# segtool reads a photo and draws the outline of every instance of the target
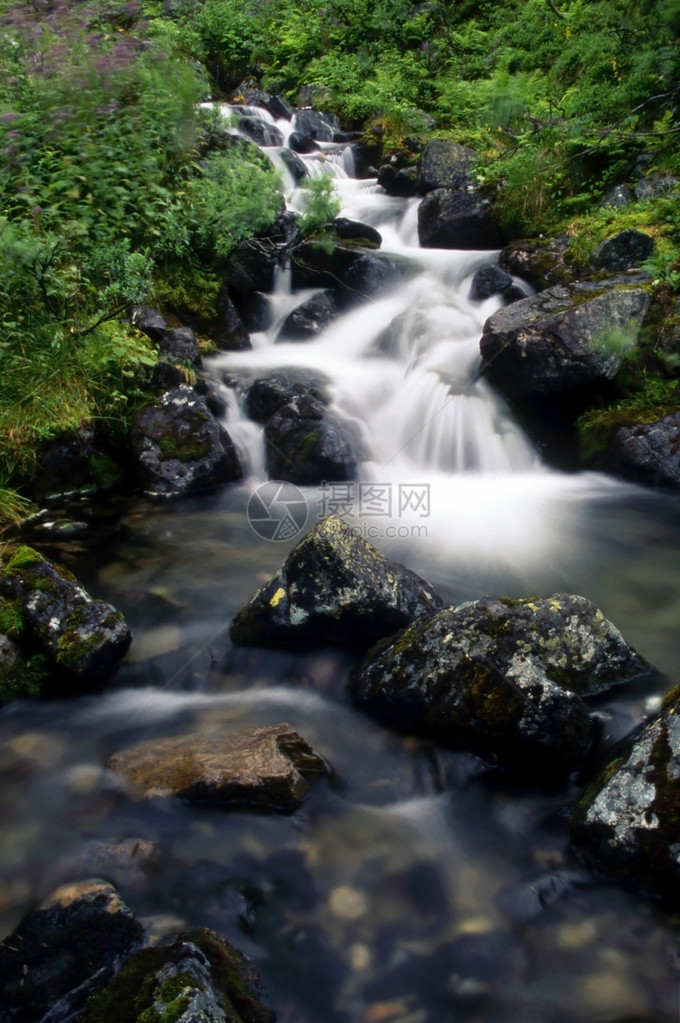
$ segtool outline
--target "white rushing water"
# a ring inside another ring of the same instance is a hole
[[[271,299],[272,327],[252,337],[253,351],[222,354],[211,360],[215,373],[230,372],[243,386],[277,369],[303,367],[324,377],[334,413],[351,425],[363,458],[357,484],[332,493],[344,498],[343,507],[349,520],[374,542],[432,577],[445,564],[504,562],[529,573],[549,557],[554,564],[573,555],[577,540],[581,502],[627,489],[620,483],[594,473],[567,475],[545,467],[500,396],[484,381],[478,344],[486,318],[500,306],[499,297],[477,302],[468,297],[474,271],[497,260],[498,252],[420,249],[417,234],[417,200],[388,198],[373,179],[353,179],[349,147],[322,143],[319,152],[301,158],[311,176],[330,172],[346,217],[377,227],[383,239],[381,252],[408,258],[415,268],[412,276],[365,303],[342,314],[315,339],[302,343],[278,342],[277,335],[285,316],[315,293],[313,289],[292,292],[290,274],[282,271]],[[231,395],[227,426],[246,463],[253,489],[265,479],[262,429],[246,419],[236,390]],[[282,173],[289,209],[304,209],[304,189],[297,189],[281,158],[281,148],[264,149]],[[382,488],[382,513],[367,514],[362,499],[369,484]],[[308,504],[330,511],[324,496],[307,490]],[[295,122],[277,121],[276,125],[287,139]],[[260,110],[261,119],[273,124],[272,116]]]

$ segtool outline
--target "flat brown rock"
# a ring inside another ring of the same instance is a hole
[[[230,731],[218,736],[192,735],[146,742],[113,755],[106,764],[110,770],[123,776],[130,784],[133,794],[141,798],[175,795],[190,802],[228,806],[257,806],[285,810],[295,810],[308,790],[307,776],[325,773],[328,769],[324,761],[290,725],[279,724]]]

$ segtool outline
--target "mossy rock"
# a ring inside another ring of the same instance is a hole
[[[131,955],[110,985],[102,992],[92,997],[78,1023],[178,1023],[192,1023],[198,1019],[208,1023],[273,1023],[275,1015],[262,1004],[256,994],[257,976],[253,967],[238,950],[205,927],[179,935],[169,946],[143,949]]]

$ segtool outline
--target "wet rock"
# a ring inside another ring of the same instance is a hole
[[[525,922],[536,919],[548,908],[575,890],[583,889],[592,885],[592,878],[583,871],[564,869],[543,874],[528,881],[512,885],[500,891],[496,899],[497,905],[506,916],[519,922]]]
[[[306,778],[328,772],[325,762],[287,723],[271,726],[230,731],[217,736],[192,735],[162,740],[152,740],[114,754],[107,763],[109,770],[124,777],[132,794],[144,798],[176,796],[190,803],[215,805],[232,808],[254,806],[278,810],[295,810],[309,789]]]
[[[487,364],[485,373],[507,396],[560,394],[612,379],[621,365],[625,354],[635,345],[641,325],[650,302],[650,295],[644,287],[612,281],[591,282],[551,288],[535,296],[523,299],[497,311],[485,322],[479,350]]]
[[[470,174],[477,156],[474,152],[457,143],[439,139],[431,139],[426,144],[420,156],[417,171],[417,190],[419,194],[424,195],[437,189],[466,189],[470,184]]]
[[[284,148],[281,152],[281,159],[296,183],[298,183],[304,178],[308,176],[308,171],[304,163],[300,158],[299,155],[290,148]]]
[[[29,1023],[39,1020],[63,998],[63,1014],[54,1018],[70,1018],[69,1012],[82,1007],[89,996],[111,979],[118,958],[129,953],[143,941],[142,928],[113,886],[101,879],[90,879],[60,887],[38,908],[29,913],[14,931],[0,945],[0,1004],[8,1013],[7,1018]]]
[[[237,309],[239,316],[246,331],[257,332],[265,331],[272,325],[274,318],[271,302],[267,296],[256,291],[239,298]],[[241,348],[251,347],[249,337],[247,345],[241,345]]]
[[[292,368],[291,369],[274,372],[265,377],[256,379],[251,386],[246,397],[246,406],[248,414],[256,423],[264,424],[282,407],[296,397],[308,395],[323,404],[327,404],[328,398],[324,389],[326,380],[306,369]]]
[[[185,362],[198,367],[201,363],[200,349],[193,330],[189,327],[180,327],[166,330],[158,342],[162,354],[174,361]]]
[[[542,770],[549,778],[580,767],[594,738],[594,724],[577,693],[590,695],[642,672],[647,666],[623,640],[618,632],[586,598],[557,594],[550,598],[514,601],[504,598],[491,598],[439,611],[411,625],[365,662],[355,673],[351,690],[357,703],[379,718],[404,729],[471,750],[489,761],[540,778]]]
[[[345,425],[330,412],[324,404],[308,394],[294,397],[278,409],[265,425],[265,463],[270,479],[282,480],[299,485],[315,485],[327,481],[338,482],[357,479],[358,465],[352,440]]]
[[[496,294],[502,294],[513,284],[512,277],[505,271],[495,265],[486,265],[476,271],[471,282],[470,298],[477,301],[484,300]]]
[[[331,248],[319,242],[305,241],[295,246],[293,252],[292,279],[294,288],[335,288],[344,305],[354,304],[369,297],[377,290],[391,283],[396,283],[415,272],[414,264],[406,258],[373,251],[367,251],[365,245],[351,245],[345,242],[334,244]]]
[[[330,515],[309,532],[296,546],[280,570],[235,617],[230,634],[234,643],[241,645],[294,647],[333,645],[362,650],[443,604],[442,600],[426,582],[405,567],[389,560],[374,547],[355,535],[350,527],[335,515]]]
[[[473,192],[438,188],[425,196],[418,209],[418,233],[421,246],[465,250],[497,249],[503,245],[504,240],[501,230],[492,218],[490,204],[478,194]]]
[[[276,338],[277,341],[305,341],[315,337],[328,327],[338,314],[337,300],[334,291],[326,290],[315,295],[293,310],[285,319]]]
[[[676,901],[680,895],[680,710],[680,692],[676,688],[667,696],[662,711],[632,736],[615,746],[604,769],[586,789],[577,805],[571,821],[571,839],[579,855],[594,868],[619,879]]]
[[[318,151],[319,147],[317,143],[313,139],[298,131],[294,131],[289,135],[288,142],[289,148],[295,153],[303,155]]]
[[[292,109],[280,95],[240,85],[231,99],[235,102],[244,102],[250,106],[260,107],[268,111],[275,120],[282,119],[291,120],[293,113]]]
[[[43,695],[50,672],[48,660],[45,655],[38,654],[28,658],[20,646],[11,638],[0,632],[0,707],[16,699],[23,699]],[[0,600],[0,614],[6,615],[8,607],[6,602]],[[18,610],[14,609],[14,613],[19,614]]]
[[[598,468],[649,486],[668,488],[674,490],[680,489],[680,411],[654,423],[618,428],[608,449],[598,462]]]
[[[294,125],[295,131],[318,142],[332,142],[334,135],[340,128],[339,123],[334,115],[321,112],[311,108],[297,109],[294,119]]]
[[[652,256],[654,249],[654,242],[651,236],[635,229],[625,229],[606,239],[597,246],[591,257],[591,264],[596,268],[615,273],[631,268],[639,267],[644,260]]]
[[[182,385],[185,381],[185,374],[181,367],[164,361],[160,361],[151,367],[143,364],[138,367],[135,376],[140,388],[159,394],[171,389]]]
[[[231,252],[220,268],[222,277],[235,302],[237,296],[246,296],[255,291],[267,294],[273,291],[276,270],[279,264],[280,250],[274,242],[263,238],[247,239]]]
[[[138,1023],[142,1021],[160,1020],[180,1023],[273,1023],[275,1015],[262,1004],[257,994],[258,977],[254,968],[238,950],[206,927],[181,934],[170,945],[141,949],[130,956],[119,973],[103,991],[91,999],[81,1023]]]
[[[283,145],[284,137],[280,129],[274,125],[262,120],[260,117],[246,115],[239,118],[237,124],[238,129],[259,146],[268,147],[279,146]]]
[[[382,243],[382,237],[379,231],[370,225],[344,217],[338,217],[329,223],[333,233],[342,240],[361,244],[366,247],[379,248]]]
[[[131,642],[131,634],[123,615],[108,603],[94,599],[81,587],[70,573],[47,560],[30,547],[20,547],[0,576],[0,594],[12,603],[29,635],[58,668],[84,681],[93,681],[110,675],[126,652]]]
[[[241,479],[243,473],[235,448],[227,432],[211,414],[205,402],[189,387],[183,386],[165,393],[157,403],[147,405],[137,416],[129,439],[134,458],[137,479],[144,490],[155,496],[170,496],[194,493]]]
[[[410,198],[417,194],[417,168],[404,168],[398,169],[389,163],[380,167],[377,177],[377,182],[384,190],[388,196]]]
[[[194,386],[195,391],[205,402],[212,415],[220,418],[226,414],[228,406],[227,401],[218,384],[209,377],[198,377]]]
[[[523,278],[539,291],[558,285],[572,283],[578,279],[579,269],[566,259],[570,238],[565,234],[545,241],[541,239],[526,239],[514,240],[502,249],[498,265],[509,273]]]

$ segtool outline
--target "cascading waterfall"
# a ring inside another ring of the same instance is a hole
[[[580,499],[611,490],[612,482],[593,473],[569,477],[546,468],[505,405],[483,378],[478,345],[485,319],[501,304],[496,296],[481,302],[469,299],[472,275],[479,267],[494,261],[498,253],[420,249],[417,231],[418,201],[387,197],[374,181],[351,178],[350,146],[321,142],[319,151],[301,158],[310,176],[331,173],[345,216],[377,228],[383,239],[381,251],[410,261],[413,275],[360,306],[345,312],[313,340],[298,344],[277,340],[281,324],[290,311],[314,295],[314,289],[292,292],[290,273],[281,270],[271,299],[272,327],[252,337],[253,350],[220,355],[211,360],[215,373],[237,378],[241,387],[273,370],[303,367],[324,378],[334,413],[352,424],[354,434],[362,437],[360,480],[396,488],[405,483],[427,487],[429,496],[427,529],[421,529],[415,559],[418,568],[436,578],[444,555],[473,564],[481,557],[496,558],[532,571],[548,554],[558,561],[561,545],[572,554]],[[246,419],[237,392],[231,393],[227,426],[241,452],[254,488],[265,480],[262,430]],[[281,172],[289,209],[304,210],[304,188],[297,188],[281,157],[281,147],[263,149]],[[399,551],[395,529],[381,533],[382,546]],[[414,521],[403,507],[396,526],[423,525],[419,514]],[[279,120],[276,124],[286,140],[296,124]],[[274,120],[265,110],[259,113],[268,124]]]

